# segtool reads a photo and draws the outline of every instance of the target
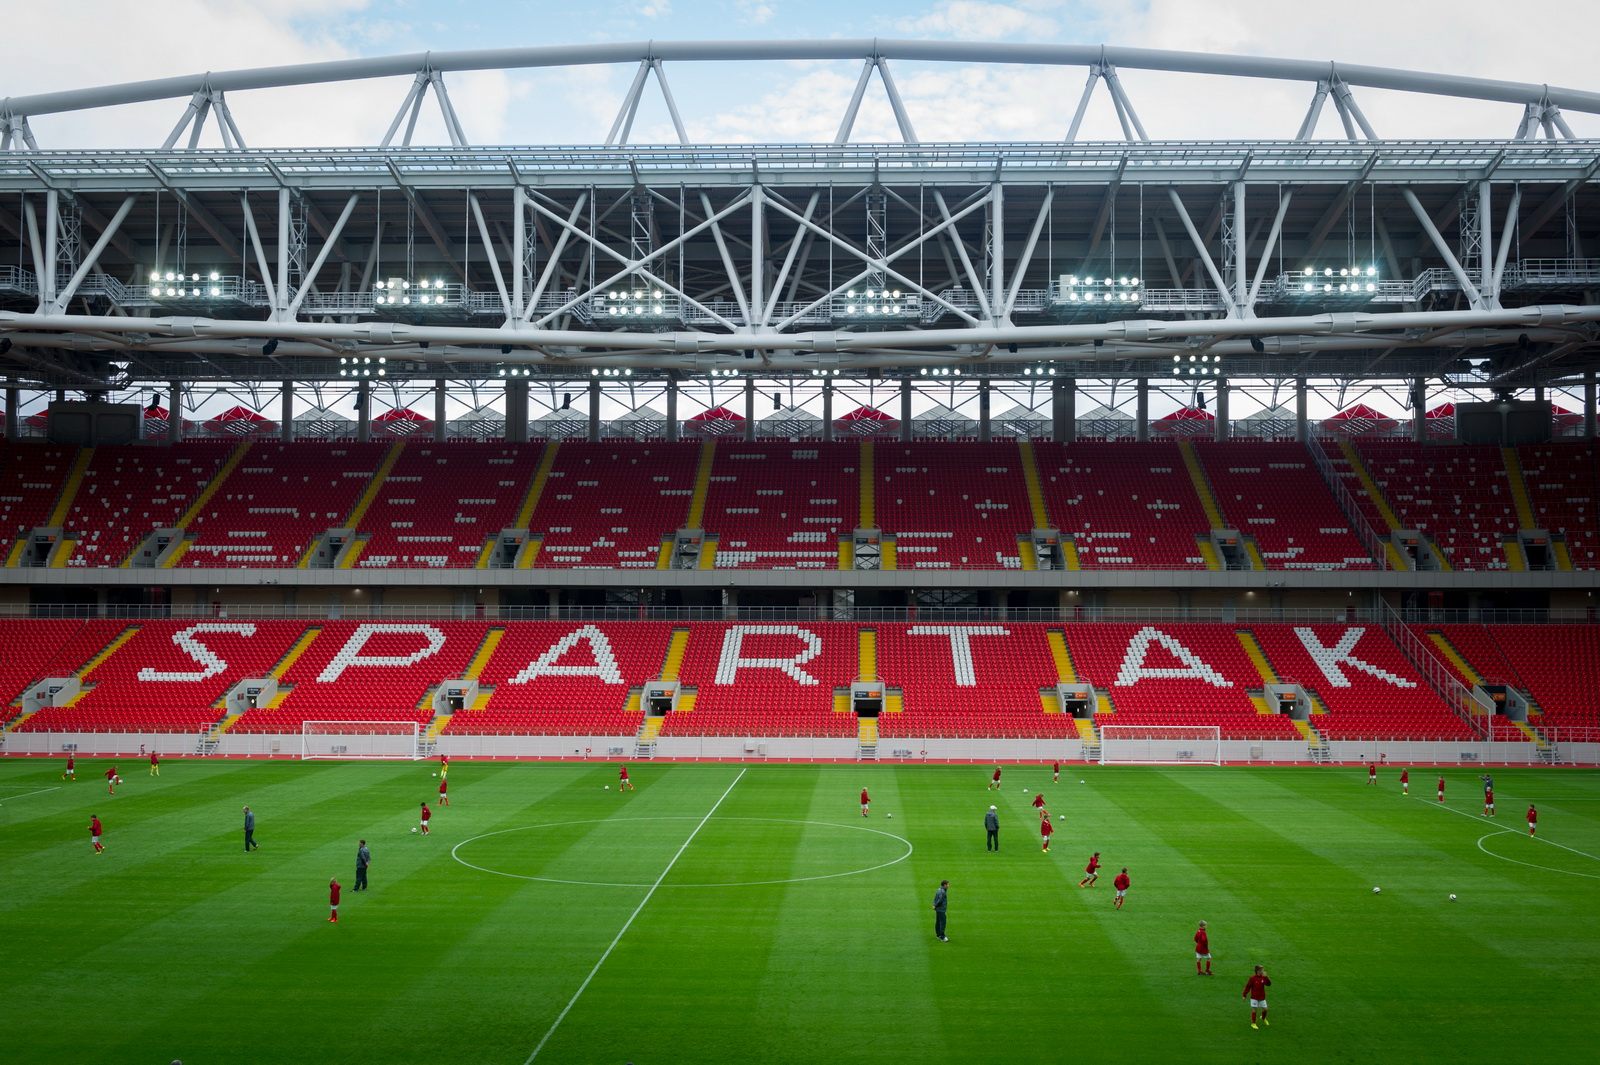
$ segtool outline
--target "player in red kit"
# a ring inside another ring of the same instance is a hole
[[[1042,793],[1038,793],[1030,805],[1037,809],[1042,819],[1048,816],[1045,802]]]
[[[1126,893],[1131,883],[1126,866],[1114,879],[1113,885],[1116,890],[1114,902],[1115,908],[1119,910],[1123,907]]]
[[[101,822],[97,815],[92,815],[89,827],[93,848],[95,853],[99,854],[104,852],[104,848],[100,841],[103,834],[103,827]]]
[[[441,754],[440,759],[440,772],[439,774],[442,780],[447,777],[449,765],[449,758],[448,754]]]
[[[423,835],[429,835],[429,824],[432,814],[426,803],[422,801],[420,813],[420,833]]]
[[[1256,965],[1253,974],[1248,978],[1241,997],[1248,999],[1251,1007],[1251,1027],[1258,1030],[1257,1015],[1259,1010],[1260,1023],[1270,1026],[1267,1016],[1268,1011],[1267,990],[1272,982],[1261,965]]]
[[[1409,791],[1409,769],[1403,769],[1399,780],[1402,785],[1402,791],[1403,795],[1408,795]]]
[[[870,799],[868,789],[863,788],[860,794],[860,799],[861,811],[863,818],[868,817],[869,811]]]
[[[997,766],[994,771],[989,786],[989,790],[996,790],[1000,789],[1002,772],[1000,767]]]
[[[155,776],[160,776],[160,757],[157,752],[151,751],[149,755],[150,771],[150,775]]]
[[[1484,794],[1484,816],[1495,816],[1495,803],[1493,790],[1490,788],[1486,788]]]
[[[63,779],[71,781],[75,781],[75,755],[69,754],[63,775]]]
[[[1527,820],[1530,837],[1535,836],[1537,824],[1538,816],[1535,805],[1530,803],[1527,813]]]
[[[1047,853],[1049,849],[1051,836],[1054,832],[1054,828],[1051,820],[1047,817],[1041,818],[1040,827],[1042,842],[1042,851]]]
[[[118,778],[116,768],[114,765],[106,770],[105,775],[108,782],[108,794],[115,795],[115,788]]]
[[[441,777],[438,789],[438,804],[442,807],[446,807],[450,805],[447,790],[447,780]]]
[[[1210,953],[1206,922],[1202,920],[1198,925],[1194,938],[1197,975],[1209,976],[1213,975],[1211,967],[1212,957]]]
[[[1059,761],[1053,762],[1053,782],[1059,782],[1060,765]]]
[[[1437,784],[1437,802],[1444,802],[1445,783],[1445,779],[1443,775],[1439,776]]]
[[[634,786],[629,776],[628,768],[625,765],[620,767],[619,774],[619,793],[623,790],[635,790]]]
[[[338,907],[340,902],[341,886],[336,879],[330,879],[329,892],[330,914],[328,923],[338,923]]]
[[[1368,785],[1377,785],[1377,767],[1376,763],[1368,763]]]
[[[1099,852],[1094,852],[1085,867],[1085,875],[1079,882],[1079,887],[1093,887],[1098,880],[1098,870],[1101,864]]]

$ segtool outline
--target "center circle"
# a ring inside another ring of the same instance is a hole
[[[680,815],[633,818],[584,819],[513,827],[470,837],[451,848],[452,859],[471,869],[493,875],[538,882],[587,887],[652,888],[661,869],[681,860],[685,833],[654,839],[636,828],[648,822],[702,822],[700,817]],[[661,889],[749,887],[800,883],[863,875],[904,862],[913,852],[912,843],[899,835],[867,826],[782,818],[716,817],[704,821],[693,840],[724,843],[741,872],[729,879],[692,882],[661,881]],[[805,844],[816,829],[835,830],[842,835],[819,855],[807,857]],[[552,830],[590,826],[577,847],[553,834]],[[790,876],[762,876],[761,866],[787,860]],[[610,879],[586,878],[584,874],[598,867],[614,872]],[[650,880],[630,870],[628,866],[646,864]],[[752,825],[770,826],[759,838],[748,831]],[[885,844],[893,844],[898,853],[883,861]],[[470,849],[479,860],[471,861],[464,853]],[[740,832],[749,837],[749,843],[740,845]]]

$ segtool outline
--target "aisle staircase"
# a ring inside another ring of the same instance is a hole
[[[533,532],[531,527],[534,513],[550,478],[560,445],[556,440],[545,445],[539,464],[515,519],[514,528],[529,530],[529,537],[515,563],[517,569],[532,569],[542,546],[542,534]]]
[[[228,478],[242,463],[251,449],[252,441],[242,441],[234,449],[197,495],[189,507],[175,522],[174,527],[185,535],[194,520],[202,514]],[[193,542],[186,534],[160,563],[160,568],[173,570],[188,551]],[[131,568],[142,544],[136,544],[120,565],[124,568]]]
[[[645,717],[635,738],[634,758],[640,760],[647,760],[653,758],[656,744],[664,723],[664,716],[658,716]]]
[[[1100,757],[1100,738],[1097,726],[1092,718],[1082,718],[1074,720],[1082,745],[1082,757],[1085,762],[1098,761]]]
[[[858,479],[858,528],[868,529],[877,528],[875,516],[875,457],[873,440],[863,439],[860,444]]]
[[[858,720],[858,760],[876,760],[879,736],[878,721],[872,717],[863,717]]]
[[[1310,760],[1316,763],[1327,763],[1330,759],[1330,753],[1326,740],[1305,720],[1295,720],[1294,724],[1297,730],[1306,741]]]
[[[1350,469],[1355,475],[1367,497],[1377,510],[1385,525],[1383,532],[1386,536],[1383,545],[1389,568],[1394,571],[1404,571],[1411,568],[1406,564],[1392,540],[1392,534],[1401,529],[1401,524],[1382,491],[1373,478],[1354,443],[1346,438],[1339,442],[1341,453]],[[1443,562],[1442,553],[1438,554]]]
[[[1555,746],[1548,741],[1537,728],[1527,722],[1512,722],[1535,746],[1536,754],[1541,762],[1547,764],[1553,764],[1558,760]]]
[[[262,709],[274,710],[280,707],[295,687],[284,683],[284,678],[295,663],[306,651],[322,631],[320,627],[312,627],[303,632],[291,647],[267,675],[279,682],[278,691]]]
[[[1236,630],[1236,637],[1264,684],[1275,684],[1281,682],[1252,630]]]

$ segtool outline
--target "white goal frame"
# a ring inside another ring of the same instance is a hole
[[[1221,765],[1220,727],[1215,725],[1174,726],[1108,724],[1100,726],[1100,747],[1099,764],[1170,765],[1200,764]]]
[[[307,720],[302,722],[301,737],[301,760],[420,760],[424,757],[421,747],[422,726],[414,720]]]

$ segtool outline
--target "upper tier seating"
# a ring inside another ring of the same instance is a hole
[[[1069,714],[1043,712],[1039,688],[1053,688],[1058,677],[1047,641],[1047,625],[1022,623],[983,623],[974,625],[877,625],[877,670],[886,685],[904,690],[904,712],[883,714],[879,719],[880,733],[887,737],[936,735],[950,737],[1055,737],[1076,735],[1076,727]],[[966,638],[952,638],[949,630],[969,630]]]
[[[1201,441],[1194,444],[1212,486],[1213,494],[1227,524],[1245,537],[1255,538],[1267,569],[1372,569],[1375,564],[1358,540],[1303,444],[1292,441],[1240,441],[1224,443]]]
[[[854,714],[833,711],[834,689],[850,685],[857,668],[857,626],[843,622],[811,622],[803,624],[704,623],[692,626],[680,676],[683,686],[698,689],[692,712],[668,714],[661,734],[781,736],[786,735],[854,735],[858,724]],[[730,642],[729,633],[738,628],[737,648]]]
[[[1519,456],[1530,505],[1537,526],[1552,534],[1564,537],[1572,564],[1577,569],[1593,569],[1600,566],[1600,527],[1597,523],[1597,502],[1600,498],[1600,469],[1595,448],[1592,444],[1560,442],[1519,447]]]
[[[1314,715],[1311,724],[1327,738],[1473,739],[1472,729],[1445,704],[1413,668],[1398,647],[1375,625],[1252,625],[1261,646],[1281,679],[1301,685],[1320,699],[1329,713]]]
[[[1600,707],[1595,693],[1600,690],[1600,625],[1502,625],[1482,628],[1501,650],[1540,712],[1531,722],[1540,729],[1573,727],[1600,728]],[[1450,627],[1453,639],[1459,627]]]
[[[315,537],[345,522],[383,460],[388,444],[306,441],[289,444],[265,440],[252,443],[249,452],[189,526],[196,538],[178,565],[187,568],[294,567],[306,553]]]
[[[1081,568],[1205,569],[1195,537],[1207,535],[1209,526],[1176,442],[1143,443],[1082,442],[1067,444],[1036,442],[1034,448],[1048,514],[1062,535],[1074,537]]]
[[[1385,440],[1357,443],[1370,475],[1382,491],[1403,527],[1424,531],[1442,549],[1453,568],[1464,570],[1507,569],[1508,565],[1502,543],[1505,537],[1515,537],[1519,523],[1500,448],[1474,445],[1425,445]]]
[[[655,568],[661,542],[684,525],[693,493],[700,449],[699,443],[671,443],[618,440],[596,443],[562,442],[532,519],[531,532],[544,534],[536,565],[540,568]]]
[[[882,532],[895,535],[898,569],[974,569],[1021,568],[1017,537],[1028,535],[1033,523],[1017,444],[1013,441],[981,443],[965,442],[925,442],[910,444],[879,440],[874,446],[875,516]]]
[[[1165,725],[1198,724],[1218,726],[1222,737],[1299,739],[1291,719],[1279,714],[1261,714],[1246,692],[1262,689],[1264,682],[1240,643],[1233,625],[1164,623],[1156,624],[1076,624],[1063,627],[1078,678],[1108,693],[1114,712],[1095,714],[1099,725]]]
[[[17,537],[25,536],[35,528],[46,525],[68,478],[77,453],[76,448],[34,443],[7,443],[0,440],[0,530],[4,531],[6,549]]]
[[[357,565],[362,568],[416,567],[423,568],[473,568],[488,540],[513,524],[539,461],[540,445],[484,444],[463,442],[446,444],[412,440],[407,443],[360,524],[360,531],[371,534]]]
[[[839,538],[851,535],[860,514],[857,469],[861,445],[854,442],[774,444],[719,440],[703,519],[707,533],[720,535],[716,556],[716,568],[797,569],[836,569]]]
[[[123,564],[153,529],[175,526],[215,476],[238,444],[230,441],[200,441],[176,448],[139,446],[100,447],[95,450],[67,518],[67,529],[79,539],[68,565],[74,567],[115,567]]]

